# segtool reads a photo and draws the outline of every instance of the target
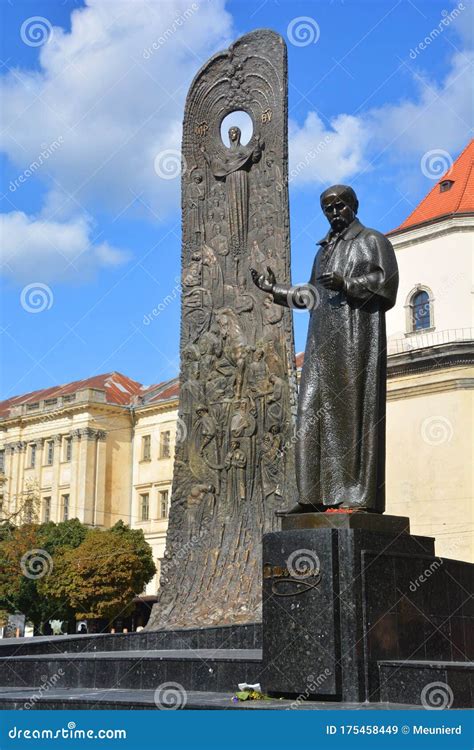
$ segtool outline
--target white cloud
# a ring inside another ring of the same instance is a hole
[[[430,80],[420,68],[422,61],[421,56],[414,62],[408,58],[406,73],[413,76],[417,89],[416,97],[369,110],[358,115],[341,114],[326,127],[316,112],[309,112],[303,125],[290,124],[290,169],[305,164],[292,176],[296,185],[314,184],[324,185],[330,182],[343,182],[352,180],[363,172],[369,171],[383,159],[383,163],[391,165],[393,179],[399,180],[402,174],[405,185],[424,179],[419,166],[423,154],[432,149],[446,149],[454,158],[472,137],[470,127],[473,117],[472,78],[473,52],[467,47],[463,50],[455,49],[450,58],[447,75],[440,81]],[[311,155],[319,145],[319,149],[313,159]],[[443,44],[438,38],[435,43]]]
[[[44,145],[62,137],[62,144],[38,175],[49,173],[56,180],[44,211],[66,214],[77,210],[77,204],[66,196],[72,193],[76,201],[88,207],[94,202],[118,214],[133,200],[133,193],[141,195],[160,218],[175,204],[179,189],[179,180],[161,181],[154,171],[154,158],[161,150],[180,148],[182,113],[187,89],[196,71],[211,53],[228,41],[231,19],[223,7],[223,1],[181,0],[172,3],[159,0],[113,0],[87,0],[87,7],[72,12],[70,34],[56,27],[50,41],[40,49],[41,72],[14,70],[2,79],[3,119],[8,125],[0,143],[14,162],[22,168],[35,159]]]
[[[38,159],[46,144],[60,141],[61,145],[34,172],[34,178],[44,180],[47,189],[40,217],[71,243],[78,239],[79,217],[103,209],[114,219],[135,201],[133,210],[151,213],[134,197],[138,195],[159,221],[179,204],[179,180],[160,180],[154,169],[155,158],[160,151],[180,148],[182,112],[188,87],[196,71],[209,56],[230,41],[231,17],[224,9],[224,0],[176,0],[172,3],[159,0],[86,0],[88,6],[72,11],[70,33],[56,27],[48,43],[39,48],[39,70],[11,70],[0,79],[4,131],[0,138],[0,146],[22,174]],[[96,251],[97,261],[110,258],[117,252],[103,246]],[[21,185],[8,196],[14,207],[21,208]],[[15,227],[19,216],[13,213],[7,221]],[[66,222],[71,222],[71,234],[65,237]],[[75,252],[72,246],[63,250],[68,256]],[[29,219],[29,225],[34,226],[37,220]]]
[[[98,266],[114,267],[127,260],[127,253],[104,242],[94,244],[91,238],[92,230],[91,222],[83,218],[72,219],[66,223],[30,217],[20,211],[0,214],[0,235],[2,239],[2,269],[4,273],[24,281],[45,280],[49,281],[58,280],[73,276],[76,280],[82,276],[94,272]]]
[[[289,123],[290,154],[289,171],[290,182],[303,185],[314,182],[324,184],[331,181],[335,183],[349,179],[364,167],[366,162],[364,154],[367,143],[368,134],[364,130],[362,120],[349,115],[340,115],[331,122],[330,128],[326,128],[318,115],[314,112],[310,112],[301,128],[294,122]]]

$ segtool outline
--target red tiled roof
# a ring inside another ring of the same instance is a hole
[[[132,401],[142,390],[141,384],[118,372],[112,372],[62,385],[36,391],[11,398],[0,402],[0,417],[8,417],[11,408],[25,404],[32,403],[61,396],[70,395],[87,388],[96,389],[105,391],[107,403],[122,405],[130,405]]]
[[[179,394],[179,378],[175,378],[168,381],[164,381],[158,384],[153,385],[143,389],[141,396],[139,400],[139,404],[146,405],[153,403],[157,403],[161,401],[166,401],[174,398],[178,398]]]
[[[400,226],[388,233],[389,236],[412,227],[427,223],[441,217],[474,212],[474,138],[466,147],[451,167],[434,186],[426,196]],[[440,185],[445,179],[454,182],[448,190],[441,192]]]
[[[122,374],[113,372],[66,384],[36,391],[14,397],[0,402],[0,418],[8,418],[10,414],[10,409],[14,407],[73,394],[79,391],[90,388],[105,391],[107,403],[125,406],[138,406],[158,403],[178,398],[179,394],[179,379],[176,378],[146,387]],[[305,353],[301,352],[296,355],[296,365],[298,369],[302,367]]]

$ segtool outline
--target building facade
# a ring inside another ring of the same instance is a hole
[[[177,411],[177,384],[173,382],[147,388],[119,373],[111,373],[14,398],[0,403],[0,518],[9,518],[15,523],[29,521],[58,522],[77,517],[82,523],[102,528],[110,527],[121,519],[135,528],[142,528],[152,548],[157,569],[164,551],[171,481]],[[147,586],[146,594],[156,594],[158,579],[158,575]]]
[[[412,532],[435,537],[437,555],[471,561],[473,557],[473,502],[474,494],[472,465],[474,394],[474,309],[473,266],[474,232],[474,141],[472,141],[453,165],[403,223],[388,235],[394,247],[399,265],[400,282],[397,306],[387,314],[388,351],[387,438],[387,512],[410,516]]]

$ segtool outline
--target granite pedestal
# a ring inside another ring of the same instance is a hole
[[[382,699],[400,702],[422,703],[421,696],[428,674],[443,673],[448,681],[449,674],[464,675],[464,681],[453,698],[454,705],[470,705],[470,670],[460,671],[459,662],[466,665],[472,657],[472,599],[470,595],[470,566],[465,563],[434,557],[434,539],[410,535],[408,519],[364,513],[331,514],[292,515],[283,518],[282,531],[265,535],[263,541],[263,689],[275,696],[298,696],[320,700],[352,702],[378,702]]]

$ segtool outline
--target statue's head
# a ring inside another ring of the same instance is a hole
[[[358,208],[358,200],[355,192],[350,186],[342,185],[334,185],[324,191],[320,196],[321,207],[333,230],[337,232],[341,231],[351,224],[357,214]]]
[[[195,170],[193,174],[193,179],[194,183],[198,184],[202,182],[203,178],[203,176],[200,170]]]
[[[231,126],[229,129],[228,133],[229,137],[229,140],[231,144],[240,144],[241,135],[241,131],[239,127],[235,126]]]

